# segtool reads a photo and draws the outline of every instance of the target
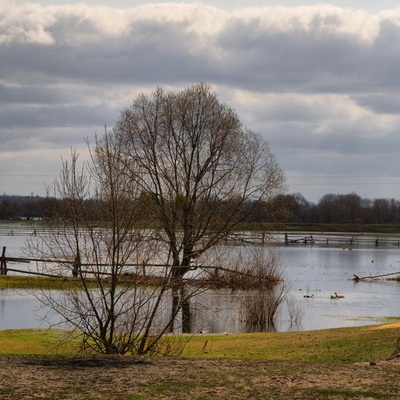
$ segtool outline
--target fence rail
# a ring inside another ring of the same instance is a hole
[[[28,228],[24,227],[22,228],[16,227],[18,228],[12,227],[0,227],[0,236],[36,236],[40,234],[43,234],[50,233],[50,229],[40,228]]]
[[[222,266],[208,265],[193,265],[192,269],[207,271],[208,273],[205,278],[199,277],[191,277],[185,278],[185,282],[190,282],[191,284],[210,285],[214,287],[232,284],[232,279],[227,279],[224,273],[233,274],[236,278],[236,282],[243,286],[254,287],[254,282],[259,282],[261,279],[276,283],[281,279],[273,275],[262,277],[254,274],[250,271],[227,268]],[[76,266],[75,261],[31,258],[6,257],[6,248],[4,245],[0,258],[0,275],[7,275],[9,271],[18,274],[25,274],[46,277],[66,279],[69,277],[64,274],[35,271],[17,269],[8,267],[8,262],[23,263],[38,262],[70,265],[69,273],[74,277],[78,277],[74,273]],[[165,279],[165,277],[146,273],[146,267],[155,267],[164,269],[173,268],[188,268],[185,266],[175,266],[163,264],[147,264],[125,263],[123,267],[140,267],[140,271],[130,272],[125,272],[121,275],[128,277],[130,276],[144,278],[146,283],[154,284],[154,279]],[[101,268],[110,266],[110,264],[88,263],[79,263],[79,277],[92,275],[102,279],[114,275],[114,273]],[[96,266],[95,270],[90,270],[90,266]]]
[[[284,241],[285,245],[294,245],[298,244],[309,245],[320,245],[327,246],[332,245],[347,246],[351,247],[356,246],[383,247],[400,247],[400,238],[379,236],[378,237],[370,236],[350,235],[352,236],[335,236],[331,235],[317,236],[312,235],[306,236],[302,235],[284,234]]]
[[[356,234],[345,234],[337,235],[331,234],[311,235],[277,232],[268,233],[260,232],[240,232],[228,236],[225,240],[226,243],[240,243],[244,244],[273,245],[308,245],[331,246],[358,246],[381,247],[400,247],[400,236],[398,235],[392,237],[384,236],[379,236]]]
[[[342,234],[338,235],[332,234],[312,234],[308,235],[302,234],[298,234],[291,232],[257,232],[247,231],[245,232],[236,232],[229,235],[224,239],[225,243],[260,244],[264,245],[271,244],[285,244],[328,245],[341,244],[354,246],[358,245],[379,246],[393,246],[400,247],[400,235],[389,236],[368,234]],[[34,236],[50,234],[52,232],[50,228],[34,227],[0,227],[0,236]]]
[[[58,274],[52,274],[27,270],[9,268],[8,263],[26,264],[38,262],[43,263],[49,263],[61,265],[69,265],[72,272],[75,268],[79,267],[80,273],[87,274],[112,275],[112,273],[105,271],[101,271],[100,268],[110,267],[110,264],[106,263],[79,263],[79,266],[76,265],[76,260],[68,260],[45,258],[10,257],[6,257],[6,246],[3,246],[0,258],[0,275],[6,275],[10,272],[42,276],[61,278],[65,276]],[[142,269],[142,273],[146,276],[146,268],[171,268],[172,266],[168,264],[156,263],[146,263],[145,265],[136,263],[124,263],[123,266],[130,268],[138,268]],[[242,274],[242,272],[229,269],[221,266],[207,265],[193,265],[192,268],[206,270],[212,270],[216,273],[221,272],[231,272],[239,274]],[[91,271],[90,267],[95,267],[99,269],[95,272]],[[188,268],[185,266],[174,266],[174,268]],[[85,268],[89,268],[88,270],[83,269]]]

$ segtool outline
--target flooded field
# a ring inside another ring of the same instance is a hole
[[[306,330],[376,324],[384,322],[389,318],[400,316],[400,282],[391,281],[381,278],[377,280],[356,282],[352,279],[355,274],[359,276],[372,276],[400,272],[400,251],[399,247],[385,248],[374,247],[360,248],[290,245],[274,247],[273,251],[277,256],[285,283],[290,289],[289,295],[297,309],[301,311],[302,317],[295,325],[290,320],[287,307],[283,305],[277,318],[275,329],[279,331],[294,330]],[[239,301],[240,293],[227,290],[205,292],[193,301],[193,331],[198,332],[243,332],[247,330],[241,316]],[[43,326],[40,316],[44,311],[38,311],[40,304],[34,296],[23,291],[4,290],[0,291],[0,329],[34,328]],[[22,236],[1,236],[0,246],[7,246],[7,257],[17,257],[23,255],[22,248],[26,238]],[[345,297],[338,299],[330,299],[335,292]],[[236,245],[229,251],[237,251]],[[19,268],[28,268],[25,264]]]

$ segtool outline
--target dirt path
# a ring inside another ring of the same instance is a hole
[[[58,399],[81,400],[98,399],[119,400],[176,399],[345,399],[400,399],[400,383],[398,379],[400,371],[400,360],[378,362],[377,365],[358,364],[334,366],[316,364],[214,360],[175,360],[165,359],[138,362],[130,359],[66,359],[0,358],[0,400]]]

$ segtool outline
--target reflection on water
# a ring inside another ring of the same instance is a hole
[[[286,283],[290,286],[290,302],[282,307],[274,326],[268,328],[283,331],[304,329],[308,330],[352,326],[367,325],[386,322],[387,318],[400,316],[400,283],[385,280],[367,281],[355,283],[352,279],[354,274],[366,276],[400,272],[400,252],[399,248],[387,249],[361,249],[345,250],[338,248],[327,248],[304,246],[275,247],[275,252],[279,257]],[[206,294],[205,299],[196,299],[206,305],[207,311],[196,313],[195,327],[199,330],[211,332],[242,332],[251,330],[242,321],[240,310],[239,292],[219,291]],[[340,299],[330,299],[335,292],[345,297]],[[295,318],[300,313],[302,318]],[[293,311],[293,307],[298,309]]]
[[[286,246],[273,249],[279,258],[286,284],[290,285],[290,307],[286,304],[282,307],[273,327],[268,327],[281,331],[304,329],[308,330],[350,326],[366,325],[385,322],[384,318],[400,316],[400,283],[384,280],[354,283],[353,274],[364,276],[400,272],[400,248],[356,248],[352,250],[337,248],[328,248],[305,246]],[[218,290],[201,294],[192,301],[193,320],[192,324],[194,332],[242,332],[251,330],[241,318],[240,305],[240,293],[227,290]],[[31,311],[39,307],[39,302],[35,297],[22,291],[2,290],[0,294],[0,329],[13,329],[39,327],[43,326],[38,316]],[[21,238],[8,238],[7,251],[8,256],[19,256],[22,243],[15,240]],[[302,319],[293,321],[293,307],[297,307],[297,314],[302,314]],[[344,299],[332,300],[331,295],[335,292],[344,295]],[[235,251],[233,246],[229,251]]]
[[[377,275],[396,272],[400,271],[400,252],[398,248],[388,249],[376,249],[378,248],[345,250],[338,248],[293,247],[277,249],[284,267],[285,274],[292,285],[292,293],[304,306],[304,317],[302,323],[305,330],[314,329],[362,325],[382,322],[382,318],[399,316],[400,302],[400,283],[383,280],[371,282],[361,282],[355,283],[352,279],[354,274],[361,276]],[[335,292],[342,294],[345,298],[332,301],[331,295]],[[303,298],[307,294],[314,294],[313,298]]]
[[[26,292],[9,289],[0,289],[0,329],[15,329],[36,328],[41,327],[41,318],[38,313],[39,313],[40,304],[38,300],[32,295],[27,294]]]

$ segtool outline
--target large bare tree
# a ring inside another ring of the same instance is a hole
[[[65,161],[54,189],[59,200],[53,209],[49,208],[48,230],[30,241],[30,252],[53,263],[45,263],[54,273],[74,275],[78,290],[70,287],[59,293],[43,290],[41,300],[82,338],[84,347],[103,353],[127,353],[142,354],[158,351],[165,332],[174,331],[176,320],[181,317],[182,331],[191,332],[191,313],[189,301],[200,289],[190,278],[203,274],[193,261],[210,251],[249,217],[258,204],[276,195],[283,188],[284,176],[266,142],[258,135],[245,128],[234,110],[221,102],[209,86],[200,83],[178,93],[166,92],[160,88],[151,94],[138,96],[131,107],[123,111],[114,129],[107,133],[91,147],[91,159],[78,169],[78,156],[74,151],[70,161]],[[165,267],[155,271],[155,264]],[[172,307],[168,303],[172,292]]]
[[[175,284],[175,289],[172,313],[176,313],[180,298],[185,298],[185,287],[182,283],[183,278],[193,266],[193,261],[230,234],[252,213],[254,207],[261,201],[268,200],[282,190],[285,178],[267,142],[259,135],[244,127],[235,111],[219,100],[217,95],[207,84],[195,84],[180,92],[169,92],[159,88],[149,95],[143,94],[138,96],[130,107],[123,111],[113,131],[113,138],[120,152],[120,172],[141,189],[142,206],[147,217],[165,233],[161,237],[167,247],[172,260],[172,279]],[[184,323],[189,312],[184,302],[183,309]]]

